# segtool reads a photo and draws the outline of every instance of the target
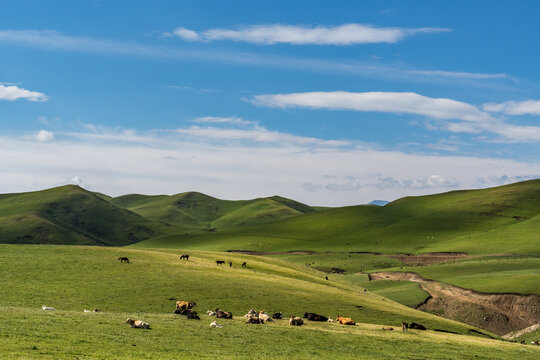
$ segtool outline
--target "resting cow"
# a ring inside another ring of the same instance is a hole
[[[289,325],[298,326],[300,326],[304,324],[302,318],[291,315],[289,319]]]
[[[268,321],[273,321],[272,317],[267,314],[263,311],[260,311],[258,315],[258,318],[262,320],[267,322]]]
[[[264,324],[264,320],[258,317],[254,316],[251,317],[250,317],[246,320],[246,324]]]
[[[426,327],[420,324],[413,322],[412,322],[409,327],[410,329],[425,330],[426,330]]]
[[[151,326],[147,323],[143,321],[139,320],[134,320],[130,318],[129,318],[124,322],[131,326],[131,328],[138,328],[149,329],[150,327]]]
[[[223,309],[218,308],[217,307],[215,311],[216,313],[216,317],[219,318],[232,319],[233,317],[232,313],[221,310]]]
[[[279,313],[274,313],[272,316],[273,319],[283,319],[283,313],[281,312],[277,312]]]
[[[343,317],[342,317],[338,315],[336,319],[336,321],[343,325],[355,325],[355,323],[351,318]]]
[[[312,313],[308,313],[306,312],[303,317],[306,318],[311,321],[324,321],[324,322],[328,320],[328,318],[324,316]]]

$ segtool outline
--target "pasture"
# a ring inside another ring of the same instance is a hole
[[[316,270],[269,258],[201,251],[189,251],[190,261],[179,261],[181,251],[94,247],[17,245],[0,245],[0,270],[3,275],[5,292],[0,300],[0,351],[4,358],[211,358],[367,358],[371,359],[420,357],[428,352],[442,359],[458,359],[467,356],[534,359],[540,353],[538,348],[493,340],[472,332],[472,327],[411,309],[369,291],[335,275],[326,281],[325,274]],[[262,325],[245,325],[242,315],[252,307],[270,312],[283,311],[286,317],[290,314],[302,315],[306,310],[334,317],[338,314],[352,317],[360,325],[353,327],[344,327],[337,324],[308,322],[304,327],[290,327],[285,319]],[[196,301],[201,321],[191,320],[173,314],[175,299]],[[428,329],[441,329],[463,335],[434,332],[382,332],[382,325],[399,328],[402,321],[423,323]],[[234,313],[234,320],[217,320],[225,327],[221,329],[210,328],[208,324],[215,319],[204,315],[205,311],[218,307]],[[128,317],[148,321],[152,330],[132,329],[123,322]],[[233,260],[233,267],[215,265],[216,259]],[[121,255],[130,258],[129,264],[116,261]],[[43,304],[58,309],[54,311],[41,311]],[[85,308],[103,310],[97,313],[82,313]],[[240,267],[245,260],[248,267]]]

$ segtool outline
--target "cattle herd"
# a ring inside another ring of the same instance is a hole
[[[337,315],[335,320],[322,315],[306,312],[302,318],[292,315],[289,318],[289,325],[294,326],[300,326],[304,325],[304,319],[316,322],[336,322],[342,325],[356,325],[355,321],[349,317],[344,317]],[[252,308],[249,312],[244,315],[246,324],[262,324],[276,320],[283,319],[283,313],[279,312],[269,315],[264,310],[256,311]],[[190,319],[200,320],[199,315],[193,309],[197,303],[193,301],[176,301],[176,307],[173,313],[184,316]],[[209,316],[215,316],[216,318],[229,319],[233,319],[233,314],[216,307],[215,311],[209,310],[205,313]],[[144,321],[128,318],[125,322],[133,328],[140,328],[149,329],[150,325]],[[426,330],[424,326],[420,324],[402,322],[402,331],[405,332],[411,329]],[[189,254],[184,254],[180,256],[180,260],[189,261]],[[128,257],[119,257],[118,261],[130,263]],[[223,326],[214,321],[209,326],[220,328]],[[220,266],[225,264],[225,260],[216,260],[216,264]],[[389,331],[394,330],[392,327],[383,327],[382,330]],[[232,267],[232,261],[228,260],[229,267]],[[242,267],[247,267],[246,262],[242,262]]]

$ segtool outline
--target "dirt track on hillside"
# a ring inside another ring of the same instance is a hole
[[[540,296],[534,295],[483,293],[426,279],[416,273],[408,272],[380,272],[369,274],[370,280],[404,280],[418,282],[421,286],[430,296],[425,302],[419,305],[417,309],[432,313],[482,328],[497,334],[502,335],[525,328],[540,322]]]

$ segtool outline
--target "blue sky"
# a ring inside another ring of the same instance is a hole
[[[377,199],[392,200],[403,196],[491,186],[540,177],[539,145],[540,141],[540,72],[538,68],[540,28],[537,24],[540,6],[536,1],[482,1],[370,2],[260,1],[164,1],[145,2],[105,1],[19,1],[0,4],[0,193],[36,190],[73,182],[92,190],[117,195],[128,193],[174,193],[195,190],[226,199],[241,199],[278,194],[316,205],[354,205]]]

